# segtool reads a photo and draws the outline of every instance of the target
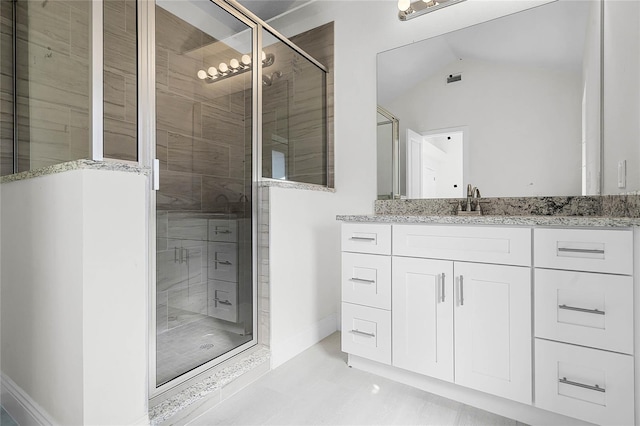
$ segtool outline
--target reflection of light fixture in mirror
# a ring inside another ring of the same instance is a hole
[[[209,67],[206,71],[202,69],[197,72],[198,79],[203,80],[208,83],[225,79],[229,77],[247,72],[251,69],[252,60],[250,55],[246,54],[241,56],[240,60],[233,58],[227,63],[225,62],[220,63],[217,68],[214,66]],[[262,68],[271,66],[275,61],[275,55],[270,53],[266,54],[263,50],[262,55]]]
[[[466,0],[419,0],[412,2],[409,0],[398,0],[398,7],[399,11],[398,16],[401,21],[405,21],[442,8],[448,6],[464,1]]]

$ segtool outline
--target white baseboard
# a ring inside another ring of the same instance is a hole
[[[3,373],[0,373],[2,385],[1,388],[1,399],[2,405],[7,412],[18,424],[23,426],[32,425],[56,425],[56,423],[50,415],[22,389],[16,383]]]
[[[270,348],[271,352],[271,367],[276,368],[333,333],[337,330],[337,314],[333,313],[282,342],[273,341],[273,334]]]

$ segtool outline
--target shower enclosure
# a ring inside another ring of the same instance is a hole
[[[148,194],[149,358],[149,395],[152,399],[257,344],[257,185],[264,177],[327,185],[327,68],[233,0],[1,0],[0,13],[0,175],[44,168],[75,160],[100,168],[104,160],[152,170]]]
[[[257,236],[257,183],[260,178],[295,180],[327,185],[327,75],[324,67],[235,2],[192,0],[156,0],[154,5],[155,153],[159,176],[159,189],[154,193],[156,236],[153,251],[156,255],[153,323],[151,367],[150,372],[154,379],[151,396],[159,395],[176,384],[188,380],[257,343]]]

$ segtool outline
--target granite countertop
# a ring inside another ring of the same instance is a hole
[[[608,217],[586,216],[546,216],[540,215],[520,216],[516,215],[512,216],[499,215],[473,216],[435,215],[395,215],[375,214],[373,215],[339,215],[335,218],[340,221],[349,222],[392,223],[414,223],[437,224],[465,224],[488,225],[511,225],[534,226],[565,226],[588,227],[621,227],[640,226],[640,217]]]
[[[103,161],[97,161],[85,159],[81,159],[53,165],[29,171],[4,176],[0,177],[0,183],[6,183],[23,180],[75,170],[85,169],[109,171],[127,172],[132,173],[150,175],[150,169],[139,165],[136,163],[130,162],[109,160]]]

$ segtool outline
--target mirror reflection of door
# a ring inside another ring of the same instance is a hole
[[[465,177],[464,157],[465,129],[426,132],[421,134],[407,128],[407,173],[406,177],[408,198],[451,198],[464,197]]]

